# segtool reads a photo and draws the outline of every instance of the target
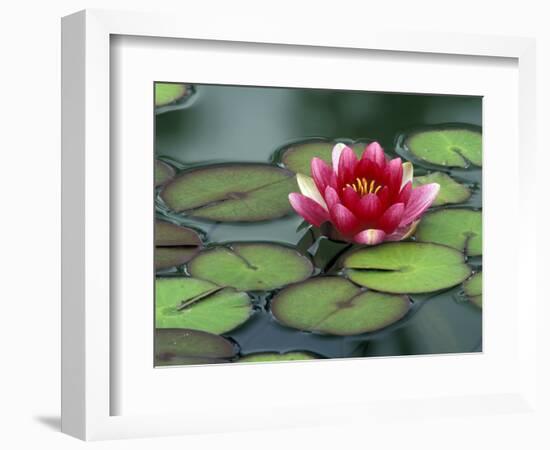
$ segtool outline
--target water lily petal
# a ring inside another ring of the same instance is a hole
[[[368,159],[372,161],[382,168],[384,168],[386,164],[386,160],[384,152],[382,148],[378,142],[371,142],[366,148],[363,154],[362,158]]]
[[[324,161],[316,157],[312,159],[311,166],[311,170],[314,181],[320,193],[321,192],[325,192],[326,187],[329,185],[336,185],[336,178],[331,168]]]
[[[378,193],[377,195],[380,202],[382,211],[383,211],[389,207],[390,205],[389,201],[390,197],[390,192],[388,186],[384,186]]]
[[[326,203],[330,211],[336,204],[342,203],[336,191],[333,187],[329,186],[328,185],[325,191],[325,197]]]
[[[354,242],[362,244],[371,245],[376,245],[384,241],[386,237],[386,233],[382,230],[378,229],[368,229],[356,234],[353,238]]]
[[[400,227],[392,233],[386,237],[386,241],[398,241],[406,239],[413,235],[416,230],[417,226],[420,221],[418,220],[414,222],[409,225],[402,227]]]
[[[388,163],[386,167],[386,182],[389,188],[391,193],[394,194],[400,190],[403,176],[403,167],[402,163],[401,158],[395,158]]]
[[[402,177],[401,188],[403,188],[408,182],[412,182],[413,178],[414,171],[413,166],[411,162],[406,162],[402,164],[402,173],[403,173]]]
[[[355,170],[358,162],[357,157],[351,148],[346,146],[342,151],[339,159],[338,174],[338,178],[343,186],[346,183],[353,182],[355,178]]]
[[[406,206],[402,203],[396,203],[389,207],[380,218],[378,222],[378,228],[383,229],[386,233],[390,233],[394,231],[400,223]]]
[[[340,157],[343,150],[347,147],[345,144],[341,143],[337,143],[333,148],[332,153],[332,167],[337,176],[338,170]]]
[[[289,196],[289,201],[296,212],[311,224],[318,227],[323,223],[329,220],[329,216],[327,212],[323,207],[313,200],[303,195],[295,193],[291,193]]]
[[[356,232],[360,225],[359,221],[351,211],[342,204],[336,204],[330,211],[330,215],[332,222],[340,233],[344,235],[352,235]]]
[[[320,204],[324,209],[328,211],[327,206],[313,179],[310,177],[303,174],[298,173],[296,177],[298,184],[300,190],[303,195],[310,198]]]
[[[382,204],[379,198],[376,194],[371,194],[366,195],[361,198],[358,210],[358,214],[361,220],[368,222],[368,221],[372,221],[378,217],[382,212]]]
[[[353,188],[347,187],[342,191],[342,203],[350,210],[355,213],[359,209],[361,198],[357,192]]]
[[[407,203],[410,198],[412,191],[412,181],[408,181],[402,188],[397,199],[397,202],[407,204]]]
[[[437,196],[439,192],[440,187],[438,183],[431,183],[413,189],[409,200],[406,206],[400,225],[407,225],[421,216],[431,205]]]
[[[383,168],[370,159],[363,158],[359,160],[356,169],[355,176],[359,178],[365,178],[368,180],[382,180],[384,171]]]

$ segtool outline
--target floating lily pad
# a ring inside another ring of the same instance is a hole
[[[177,101],[182,98],[187,94],[189,88],[186,84],[172,83],[155,83],[155,106],[159,107],[164,106]]]
[[[387,326],[401,319],[409,311],[410,301],[406,296],[394,295],[371,291],[364,291],[345,279],[337,277],[320,277],[287,287],[274,297],[271,303],[271,311],[277,320],[288,327],[304,330],[337,335],[355,335],[378,330]]]
[[[450,167],[458,167],[467,168],[471,163],[477,166],[482,166],[482,137],[481,133],[467,129],[438,129],[436,130],[423,131],[412,134],[406,138],[405,143],[406,148],[417,158],[432,164]]]
[[[464,292],[470,301],[480,308],[482,308],[482,272],[478,272],[470,278],[464,282],[463,286]]]
[[[287,361],[312,360],[321,358],[320,356],[312,353],[306,352],[290,352],[284,353],[267,352],[263,353],[256,353],[243,356],[238,359],[237,362],[264,362]]]
[[[155,163],[155,186],[157,187],[165,184],[175,176],[175,170],[170,166],[162,161],[156,160]]]
[[[199,247],[155,247],[155,268],[157,271],[179,266],[188,262],[199,252]]]
[[[309,277],[314,270],[310,260],[295,250],[281,245],[262,243],[235,243],[227,246],[221,246],[202,251],[188,265],[188,271],[192,276],[213,282],[221,286],[230,286],[243,291],[270,290],[303,280]]]
[[[252,305],[250,299],[246,293],[236,291],[232,288],[221,287],[207,281],[185,277],[176,278],[157,278],[156,283],[156,294],[155,298],[156,312],[156,328],[184,328],[204,331],[217,334],[222,334],[231,330],[245,322],[252,313]]]
[[[439,206],[449,204],[456,204],[465,202],[470,198],[471,192],[468,187],[458,182],[443,172],[434,172],[427,175],[413,178],[413,187],[417,187],[423,185],[433,183],[437,183],[441,186],[439,192],[432,206]]]
[[[378,291],[394,293],[421,293],[437,291],[454,286],[462,282],[470,275],[471,271],[464,261],[464,254],[452,248],[435,244],[408,242],[386,243],[375,247],[362,249],[353,252],[344,258],[343,265],[346,269],[346,274],[349,279],[358,284]]]
[[[229,362],[236,354],[236,348],[231,342],[219,336],[213,334],[195,330],[181,329],[157,329],[155,333],[156,337],[155,344],[155,365],[159,366],[172,365],[208,364]]]
[[[155,266],[156,270],[161,270],[182,265],[192,259],[198,253],[201,243],[200,237],[195,230],[166,222],[157,220],[155,223],[155,241],[156,245],[155,254]]]
[[[337,141],[311,140],[292,144],[281,151],[280,160],[286,168],[296,173],[306,174],[311,177],[311,161],[314,157],[318,157],[330,165],[332,165],[332,150]],[[358,142],[353,144],[349,144],[359,158],[361,156],[367,144],[366,142]]]
[[[158,220],[155,223],[155,245],[164,247],[183,246],[197,246],[201,245],[201,241],[197,232],[189,228]]]
[[[438,243],[452,247],[465,252],[469,256],[482,255],[482,212],[468,209],[446,209],[428,213],[422,218],[416,232],[416,237],[418,241]]]
[[[166,185],[161,195],[165,202],[172,210],[185,213],[200,218],[217,221],[246,222],[269,220],[281,217],[292,211],[288,198],[288,194],[298,190],[296,180],[293,173],[274,166],[258,164],[225,164],[191,170],[181,174]]]

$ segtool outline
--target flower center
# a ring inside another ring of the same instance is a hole
[[[364,178],[357,178],[353,184],[346,184],[346,186],[354,189],[359,195],[363,196],[367,194],[372,193],[376,194],[383,186],[377,184],[375,180],[370,181],[363,177]]]

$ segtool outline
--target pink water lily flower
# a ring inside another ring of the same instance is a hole
[[[297,174],[297,180],[301,193],[290,193],[289,200],[296,212],[312,225],[321,228],[323,232],[333,239],[369,245],[375,245],[385,241],[399,241],[412,235],[420,218],[433,202],[438,194],[440,186],[434,183],[412,188],[413,167],[410,162],[403,163],[399,157],[388,161],[382,148],[376,141],[366,147],[359,160],[352,149],[341,143],[335,145],[332,152],[332,168],[320,158],[313,158],[311,165],[312,178],[302,174]]]

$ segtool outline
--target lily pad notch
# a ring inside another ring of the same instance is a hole
[[[470,128],[448,127],[435,128],[437,129],[424,130],[411,133],[405,137],[404,142],[405,149],[418,159],[432,164],[447,167],[451,167],[468,168],[471,164],[482,167],[482,137],[481,132]]]
[[[464,252],[467,256],[478,256],[482,254],[482,211],[460,208],[439,210],[427,213],[422,219],[416,231],[416,237],[418,241],[435,243],[449,246]]]
[[[155,220],[155,266],[156,270],[162,270],[182,265],[189,261],[197,254],[201,247],[202,243],[199,235],[195,230],[159,220]]]
[[[189,262],[187,269],[192,276],[225,286],[230,286],[241,291],[267,291],[307,279],[313,272],[314,268],[309,258],[294,249],[283,245],[269,243],[239,242],[219,246],[204,250]]]
[[[471,270],[464,260],[464,256],[461,252],[450,247],[436,244],[411,242],[393,242],[379,245],[375,247],[353,251],[342,259],[346,277],[355,283],[381,292],[411,294],[434,292],[452,287],[464,281],[471,274]]]
[[[294,173],[268,164],[241,164],[229,163],[197,168],[182,172],[166,185],[161,193],[161,197],[169,208],[176,212],[204,219],[222,222],[253,222],[277,219],[290,213],[292,209],[288,201],[288,194],[298,189]]]
[[[271,311],[274,317],[283,325],[300,330],[341,336],[356,335],[379,330],[399,321],[410,309],[410,299],[404,295],[395,295],[361,289],[349,281],[339,277],[318,277],[286,287],[271,300]]]
[[[157,278],[155,298],[156,322],[156,328],[178,328],[198,330],[216,334],[223,334],[234,329],[247,321],[253,312],[251,299],[245,292],[241,292],[229,287],[223,287],[207,281],[188,277],[171,277],[169,278]]]

